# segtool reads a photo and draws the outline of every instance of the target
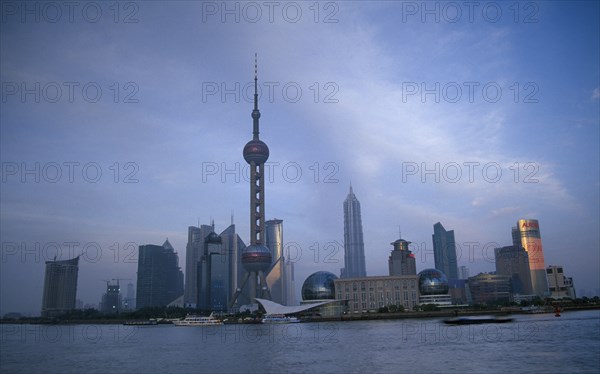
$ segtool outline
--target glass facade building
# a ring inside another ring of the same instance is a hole
[[[443,272],[451,281],[459,279],[458,273],[455,238],[453,230],[447,231],[440,222],[433,225],[434,230],[434,234],[432,235],[434,255],[435,268]]]
[[[184,291],[183,286],[183,273],[179,267],[178,256],[167,239],[162,246],[154,245],[143,245],[139,246],[137,281],[136,308],[140,309],[146,307],[159,307],[167,305],[182,295]]]

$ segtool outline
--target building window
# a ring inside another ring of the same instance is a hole
[[[552,274],[553,272],[554,271],[550,268],[547,269],[547,274]]]

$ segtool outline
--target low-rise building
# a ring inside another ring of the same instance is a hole
[[[415,306],[419,304],[418,275],[407,275],[405,276],[372,276],[366,277],[337,279],[334,281],[335,287],[335,296],[337,300],[347,300],[348,313],[356,313],[372,311],[376,311],[380,308],[385,307],[397,307],[402,306],[406,311],[413,310]]]

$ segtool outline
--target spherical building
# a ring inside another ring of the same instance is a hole
[[[271,265],[272,259],[271,251],[267,247],[263,245],[251,245],[243,249],[241,256],[242,265],[246,271],[250,272],[267,271]]]
[[[439,270],[435,269],[425,269],[418,274],[419,278],[419,291],[420,295],[419,300],[420,304],[434,304],[440,306],[447,305],[451,305],[451,299],[449,293],[449,285],[448,280],[445,274]]]
[[[446,275],[442,272],[436,269],[425,269],[419,273],[419,290],[421,295],[435,295],[448,294],[449,290],[449,286],[448,281]]]
[[[335,274],[324,271],[319,271],[310,275],[304,282],[302,288],[302,297],[304,301],[321,300],[328,300],[335,299],[335,295],[334,280],[338,278]]]

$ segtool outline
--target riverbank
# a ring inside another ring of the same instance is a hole
[[[449,309],[447,310],[420,312],[373,313],[347,314],[337,317],[332,318],[322,317],[312,317],[302,320],[308,322],[354,321],[375,320],[412,319],[442,318],[462,316],[498,315],[519,314],[531,314],[530,312],[521,310],[498,309],[490,310]],[[125,323],[142,322],[147,320],[131,319],[92,319],[80,320],[76,319],[68,320],[53,320],[38,318],[22,318],[17,320],[11,319],[0,319],[0,324],[41,324],[64,325],[78,324],[111,325],[121,325]],[[577,310],[593,310],[600,309],[600,305],[581,305],[577,306],[563,306],[561,313],[566,313]],[[548,314],[554,313],[549,310]],[[159,321],[158,325],[162,325]]]

